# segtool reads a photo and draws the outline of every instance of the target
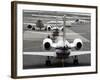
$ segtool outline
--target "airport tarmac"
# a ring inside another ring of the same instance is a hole
[[[86,54],[88,55],[78,56],[79,62],[79,64],[75,65],[73,63],[73,59],[74,58],[70,57],[67,59],[66,59],[64,64],[60,63],[62,62],[57,62],[59,61],[55,58],[51,57],[51,65],[49,66],[48,67],[45,63],[46,57],[45,56],[41,56],[33,55],[35,56],[29,55],[23,55],[23,61],[24,59],[23,64],[24,62],[23,67],[23,69],[30,69],[43,68],[52,68],[65,67],[76,67],[87,66],[91,66],[90,59],[91,61],[90,56],[90,54]]]
[[[30,52],[35,51],[36,52],[45,51],[43,48],[43,40],[49,35],[47,34],[51,35],[53,33],[50,31],[41,31],[43,32],[37,31],[25,31],[23,35],[23,51],[26,52]],[[75,40],[73,39],[80,38],[81,39],[83,43],[83,48],[82,46],[81,52],[83,50],[88,51],[86,50],[90,50],[90,41],[91,43],[90,38],[91,40],[90,35],[90,29],[87,28],[90,27],[90,24],[87,24],[83,25],[76,25],[69,28],[66,28],[65,32],[66,31],[65,37],[67,41],[68,39],[69,42],[73,42]],[[63,32],[59,33],[62,34],[62,33]]]
[[[74,25],[71,27],[69,27],[65,29],[66,31],[66,38],[69,42],[73,42],[74,39],[78,38],[82,39],[83,43],[83,46],[81,50],[79,51],[88,51],[92,48],[90,47],[91,43],[90,30],[90,23],[86,23],[88,24],[80,24]],[[51,32],[45,31],[40,31],[42,32],[36,31],[25,31],[23,34],[23,52],[37,52],[46,51],[43,49],[42,42],[43,44],[43,39],[47,37],[48,34],[51,34]],[[62,64],[58,64],[56,60],[56,58],[51,58],[52,62],[52,65],[48,67],[48,66],[45,65],[45,63],[46,57],[42,56],[33,55],[35,56],[25,55],[23,53],[23,68],[26,69],[44,68],[62,67]],[[91,64],[91,55],[83,55],[78,57],[79,59],[79,63],[81,64],[77,65],[73,65],[73,61],[72,57],[71,57],[67,59],[66,59],[65,63],[65,67],[69,67],[84,66],[90,66]],[[62,33],[63,32],[59,33],[62,34]],[[71,50],[74,51],[74,50],[75,49]]]

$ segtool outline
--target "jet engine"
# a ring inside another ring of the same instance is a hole
[[[76,50],[80,50],[82,48],[83,44],[81,39],[75,39],[73,42],[74,45]]]
[[[52,40],[48,38],[47,38],[43,40],[43,48],[46,50],[50,50],[52,46]]]

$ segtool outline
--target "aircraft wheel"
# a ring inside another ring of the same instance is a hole
[[[34,26],[32,29],[33,30],[35,30]]]
[[[78,59],[78,57],[76,55],[73,61],[74,66],[75,65],[79,64]]]
[[[44,63],[48,66],[52,65],[51,64],[51,61],[50,60],[46,60],[46,63]]]
[[[79,65],[78,61],[79,60],[74,60],[73,64],[77,65],[78,63]]]

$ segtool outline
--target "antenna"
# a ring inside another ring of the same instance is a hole
[[[65,45],[65,31],[66,19],[66,15],[64,15],[63,18],[63,39]]]
[[[57,15],[56,17],[56,30],[57,28]]]
[[[66,15],[64,15],[63,18],[63,44],[65,48],[65,31],[66,19]],[[62,61],[62,66],[64,66],[64,59],[60,60]],[[65,53],[65,50],[64,51]]]

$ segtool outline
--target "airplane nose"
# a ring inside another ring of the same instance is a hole
[[[58,60],[59,59],[64,59],[68,58],[70,54],[70,50],[69,50],[61,49],[63,50],[59,50],[56,52]]]

